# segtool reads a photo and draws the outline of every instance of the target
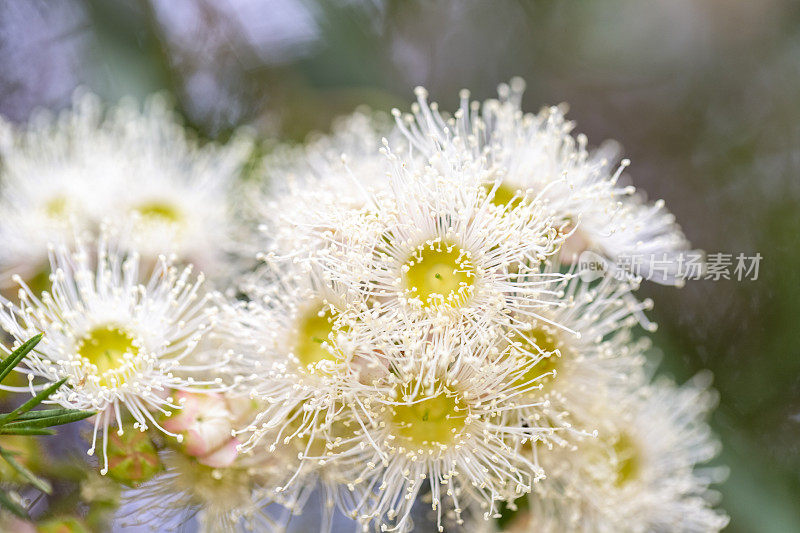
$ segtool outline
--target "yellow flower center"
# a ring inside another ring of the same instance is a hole
[[[176,489],[184,492],[189,498],[190,505],[209,507],[213,509],[229,509],[241,506],[243,502],[249,501],[254,483],[259,481],[265,483],[270,482],[274,485],[274,480],[269,479],[269,471],[278,470],[277,465],[271,465],[263,470],[243,468],[236,463],[226,468],[213,468],[199,463],[196,459],[180,453],[173,453],[165,456],[165,465],[169,471],[176,471],[175,480]]]
[[[35,272],[31,277],[26,280],[26,284],[32,292],[36,295],[40,294],[51,289],[50,275],[51,271],[49,265],[42,265],[42,267]]]
[[[466,416],[464,407],[459,407],[460,402],[458,396],[443,389],[437,393],[429,394],[421,390],[416,397],[411,399],[412,403],[397,405],[393,406],[391,418],[398,444],[410,449],[429,448],[435,448],[452,444],[465,427]],[[403,389],[408,391],[414,387],[410,386]]]
[[[61,219],[67,217],[69,206],[69,202],[67,198],[63,196],[54,196],[45,205],[45,212],[51,219]]]
[[[467,252],[456,245],[439,239],[419,246],[413,252],[403,267],[403,278],[404,286],[411,296],[421,299],[424,307],[429,309],[444,305],[456,308],[464,306],[473,295],[476,274],[476,270]]]
[[[293,436],[293,442],[296,450],[307,457],[319,458],[329,455],[341,445],[341,441],[353,437],[356,433],[355,424],[338,418],[332,421],[328,427],[324,427],[327,410],[323,410],[318,413],[315,421],[305,420],[303,411],[299,408],[290,416],[294,416],[284,433],[288,436]],[[310,442],[312,438],[312,432],[315,427],[319,430],[313,436],[314,442]]]
[[[615,486],[620,487],[628,483],[637,477],[641,468],[641,464],[639,451],[637,446],[628,433],[620,433],[613,445],[613,449],[616,460],[616,473]]]
[[[335,327],[336,312],[328,305],[317,305],[301,316],[298,326],[294,352],[304,369],[309,365],[314,365],[324,360],[336,362],[340,359],[335,348],[334,337],[340,328]]]
[[[94,328],[80,340],[77,346],[77,353],[90,364],[96,367],[100,386],[110,386],[114,377],[117,385],[124,383],[126,367],[129,367],[130,355],[138,354],[139,348],[135,345],[133,335],[115,326],[106,325]]]
[[[494,196],[489,201],[496,206],[502,208],[507,208],[511,210],[519,206],[522,202],[524,196],[522,193],[517,194],[520,190],[504,183],[501,183],[494,192]],[[484,186],[487,195],[491,193],[491,191],[494,186],[492,183]]]
[[[179,223],[183,218],[179,209],[173,205],[163,201],[151,201],[142,204],[136,207],[135,211],[141,215],[144,220],[152,222],[163,223]]]
[[[558,376],[563,358],[569,354],[565,347],[556,334],[543,327],[535,325],[521,333],[514,332],[511,336],[512,346],[512,356],[517,358],[521,364],[527,364],[531,359],[539,358],[541,352],[542,358],[536,363],[525,370],[513,384],[517,386],[527,385],[532,382],[543,385],[545,391],[554,380],[553,372]]]

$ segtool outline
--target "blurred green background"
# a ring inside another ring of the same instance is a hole
[[[660,370],[682,381],[703,368],[713,370],[721,404],[712,421],[725,446],[720,462],[730,466],[729,480],[720,487],[733,532],[800,532],[800,133],[800,2],[789,0],[608,0],[567,2],[495,0],[386,1],[236,0],[4,0],[0,5],[0,114],[21,122],[37,107],[65,108],[75,87],[82,84],[110,99],[159,91],[170,92],[188,124],[205,137],[224,139],[235,126],[249,124],[268,137],[300,141],[312,130],[326,130],[332,118],[365,103],[377,108],[408,107],[414,85],[425,85],[445,109],[455,107],[458,88],[469,87],[477,99],[494,95],[496,84],[518,74],[527,80],[526,108],[533,112],[543,105],[569,102],[572,117],[594,145],[610,137],[620,141],[633,164],[629,170],[635,184],[668,204],[694,245],[707,251],[763,255],[758,281],[691,282],[681,290],[646,284],[643,291],[657,302],[651,316],[661,325],[655,340],[661,354]]]

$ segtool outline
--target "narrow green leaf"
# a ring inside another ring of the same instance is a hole
[[[24,428],[11,428],[7,429],[4,427],[0,427],[0,435],[53,435],[56,433],[54,430],[46,429]]]
[[[73,409],[61,408],[55,409],[45,409],[30,411],[26,413],[21,414],[16,417],[15,421],[21,421],[31,419],[35,419],[40,418],[46,416],[53,416],[75,412]]]
[[[44,334],[38,334],[27,341],[14,351],[5,359],[0,364],[0,383],[4,379],[39,342],[42,338]]]
[[[12,468],[13,468],[37,489],[47,494],[52,493],[52,488],[48,482],[38,477],[27,468],[16,460],[12,454],[1,448],[0,449],[0,454]]]
[[[24,420],[19,420],[4,424],[3,427],[7,429],[22,428],[40,428],[51,427],[65,424],[84,419],[94,414],[93,412],[83,411],[73,411],[53,416],[46,416],[38,418],[32,418]],[[30,413],[35,413],[39,411],[33,411]]]
[[[20,506],[15,502],[10,499],[4,490],[0,490],[0,507],[2,507],[9,511],[18,517],[24,519],[28,519],[29,517],[26,511]]]
[[[64,378],[52,384],[38,393],[38,394],[6,415],[0,416],[0,425],[16,420],[16,416],[26,413],[38,405],[52,394],[67,381],[68,378]]]

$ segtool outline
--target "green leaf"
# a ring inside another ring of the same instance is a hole
[[[5,378],[38,343],[44,335],[40,333],[27,341],[14,351],[5,359],[0,364],[0,383]]]
[[[13,454],[4,449],[0,448],[0,454],[6,462],[37,489],[47,494],[51,493],[52,489],[51,485],[46,481],[38,477],[32,472],[14,458]]]
[[[10,421],[14,421],[18,415],[26,413],[48,398],[59,388],[66,382],[68,378],[64,378],[52,384],[38,393],[38,394],[6,415],[0,416],[0,426]]]
[[[0,435],[54,435],[56,432],[53,430],[47,429],[25,428],[11,428],[7,429],[4,427],[0,427]]]
[[[20,421],[40,418],[46,416],[54,416],[58,415],[72,413],[76,411],[72,409],[62,408],[57,408],[55,409],[44,409],[27,412],[20,415],[16,417],[15,422]]]
[[[62,408],[32,410],[46,400],[67,381],[67,377],[50,385],[9,413],[0,415],[0,435],[52,435],[56,432],[47,428],[84,419],[95,413]],[[15,459],[16,452],[0,448],[0,456],[23,478],[33,486],[44,493],[50,494],[52,490],[49,482],[40,478]],[[0,362],[0,381],[2,381],[42,339],[42,333],[24,343]],[[23,519],[29,518],[27,512],[4,491],[0,489],[0,507]]]
[[[93,412],[75,410],[52,416],[43,416],[36,418],[30,418],[23,420],[18,420],[4,424],[3,427],[7,429],[22,428],[43,428],[61,425],[85,419],[93,415]],[[33,411],[30,413],[38,413],[38,411]]]

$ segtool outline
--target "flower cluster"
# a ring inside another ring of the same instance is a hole
[[[90,449],[103,445],[101,472],[134,486],[121,513],[136,521],[199,514],[209,532],[240,527],[279,531],[312,501],[322,498],[322,529],[331,529],[337,511],[367,530],[410,532],[421,515],[446,530],[508,527],[520,531],[720,530],[728,518],[713,507],[720,470],[698,466],[716,456],[717,445],[705,420],[716,399],[704,374],[682,387],[652,379],[645,366],[650,301],[635,297],[641,280],[581,277],[578,255],[589,250],[612,262],[631,252],[669,256],[687,252],[689,244],[661,201],[650,203],[629,184],[613,143],[592,151],[557,106],[533,115],[521,111],[523,83],[516,79],[499,87],[499,98],[475,103],[464,90],[456,113],[443,114],[420,87],[410,113],[394,112],[394,119],[362,111],[337,122],[331,135],[317,137],[298,147],[280,147],[263,159],[264,180],[236,185],[235,177],[247,156],[248,141],[241,136],[225,147],[199,146],[186,135],[160,100],[152,100],[141,114],[129,103],[105,113],[92,97],[82,96],[71,113],[38,119],[24,132],[7,125],[0,129],[0,155],[4,159],[0,241],[15,254],[0,261],[2,272],[15,272],[21,291],[3,297],[0,324],[19,343],[41,331],[46,339],[26,365],[31,389],[67,377],[69,386],[52,398],[62,405],[96,411]],[[189,264],[211,271],[217,286],[208,288]],[[653,281],[678,285],[679,279],[667,269]],[[147,442],[121,438],[133,430],[147,433]]]

